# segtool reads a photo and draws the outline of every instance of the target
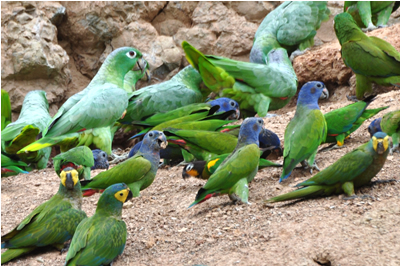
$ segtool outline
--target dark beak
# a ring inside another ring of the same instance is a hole
[[[134,197],[133,196],[133,195],[131,191],[129,190],[128,196],[127,197],[125,201],[126,202]]]
[[[379,141],[377,145],[377,147],[376,151],[378,154],[382,154],[386,151],[383,144],[383,141]]]
[[[67,172],[66,175],[66,180],[65,184],[66,188],[70,190],[74,189],[74,182],[72,178],[72,174],[69,172]]]
[[[182,177],[184,180],[191,177],[190,175],[186,173],[186,167],[184,167],[182,171]]]

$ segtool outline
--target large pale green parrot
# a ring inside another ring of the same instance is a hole
[[[260,64],[237,61],[217,56],[204,55],[184,40],[182,45],[189,63],[198,70],[206,86],[221,96],[230,98],[238,102],[243,113],[247,116],[252,116],[256,113],[260,116],[265,116],[269,110],[276,110],[285,106],[295,94],[297,90],[297,78],[287,54],[286,50],[282,48],[275,49],[269,52],[266,64]]]
[[[61,180],[58,192],[50,199],[37,207],[14,229],[1,237],[1,248],[8,248],[8,250],[1,254],[1,262],[2,264],[40,247],[49,246],[53,246],[60,250],[64,247],[64,243],[72,238],[78,225],[86,216],[85,212],[81,210],[82,200],[82,193],[77,171],[72,168],[65,168],[60,175]]]
[[[54,169],[59,177],[62,170],[67,167],[71,167],[77,170],[79,174],[79,179],[83,179],[88,180],[90,179],[90,173],[91,169],[94,165],[94,160],[92,151],[88,147],[84,146],[80,146],[71,149],[54,157],[53,159]]]
[[[356,97],[360,100],[364,98],[364,93],[372,93],[372,82],[384,86],[395,86],[400,87],[400,53],[389,43],[379,38],[372,36],[368,36],[359,29],[351,15],[347,13],[342,13],[335,16],[334,23],[335,32],[341,46],[341,52],[342,58],[345,64],[352,69],[356,76]]]
[[[250,55],[250,62],[264,64],[268,61],[268,54],[271,50],[282,47],[286,49],[290,56],[295,50],[302,51],[314,45],[314,37],[322,22],[329,19],[330,10],[328,9],[326,1],[286,1],[279,6],[267,15],[258,28],[253,42],[253,46]]]
[[[303,85],[299,93],[295,115],[291,120],[285,129],[284,142],[284,148],[283,157],[284,155],[283,170],[279,182],[281,182],[289,177],[292,171],[298,163],[305,164],[307,167],[318,169],[318,168],[314,161],[319,145],[325,141],[327,134],[327,125],[324,117],[319,108],[318,99],[327,97],[324,95],[329,95],[325,86],[322,82],[312,81]]]
[[[296,185],[296,187],[303,187],[296,190],[267,200],[267,202],[276,202],[295,199],[322,196],[329,196],[333,194],[337,194],[344,193],[348,196],[355,196],[354,189],[362,186],[368,184],[371,180],[382,168],[389,152],[389,138],[386,133],[378,132],[372,137],[370,141],[360,146],[349,153],[346,154],[337,161],[311,178],[303,182]]]
[[[395,11],[399,7],[399,3],[395,1],[345,1],[344,6],[344,12],[350,13],[357,24],[360,28],[364,28],[368,31],[378,28],[386,27],[390,17],[391,13]]]
[[[44,137],[19,151],[21,153],[28,151],[34,151],[54,145],[60,145],[63,152],[74,147],[83,145],[88,146],[93,145],[110,155],[112,153],[111,148],[112,137],[111,128],[118,119],[121,118],[128,105],[129,94],[127,94],[132,92],[124,90],[124,81],[125,75],[137,65],[143,70],[147,65],[143,59],[141,52],[134,48],[130,47],[122,47],[113,51],[107,58],[89,85],[82,91],[69,98],[59,110],[43,133]],[[139,65],[143,62],[144,66]]]
[[[194,201],[189,207],[189,208],[212,197],[224,194],[228,194],[232,201],[239,201],[244,203],[248,203],[248,185],[254,178],[258,170],[259,158],[260,158],[259,143],[259,135],[264,128],[264,121],[260,118],[247,118],[242,123],[236,148],[220,165],[216,170],[209,178],[207,182],[198,192]]]
[[[115,258],[122,253],[125,247],[127,232],[126,225],[122,218],[122,208],[124,203],[128,200],[132,198],[132,194],[127,185],[123,183],[118,183],[108,187],[101,196],[97,204],[96,212],[92,217],[82,220],[78,226],[71,242],[66,258],[65,266],[92,265],[111,265]]]
[[[24,99],[19,117],[15,122],[9,123],[1,133],[2,145],[2,150],[9,155],[15,155],[21,149],[36,141],[37,136],[45,131],[47,124],[50,122],[51,118],[48,111],[49,107],[45,91],[39,90],[35,90],[27,93]],[[48,158],[50,157],[51,147],[38,151],[28,152],[17,155],[21,160],[35,168],[42,169],[47,167]]]

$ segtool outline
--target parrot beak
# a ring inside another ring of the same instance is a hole
[[[159,147],[163,149],[165,149],[167,147],[168,143],[165,135],[162,133],[158,138],[157,140],[158,142]]]
[[[142,57],[141,59],[137,61],[137,65],[139,69],[140,69],[142,74],[145,74],[142,78],[143,80],[147,80],[149,82],[151,78],[150,72],[148,68],[148,62]],[[144,79],[143,77],[146,76],[146,78]]]
[[[133,195],[131,191],[129,190],[128,196],[127,197],[125,201],[126,202],[134,197],[133,196]]]
[[[75,186],[71,172],[67,172],[66,175],[65,187],[70,190],[74,189],[74,184]]]
[[[383,154],[386,150],[384,147],[383,143],[382,141],[378,141],[377,146],[376,152],[379,154]]]
[[[240,117],[240,111],[241,110],[237,109],[235,114],[233,115],[232,116],[233,119],[238,120]]]
[[[329,97],[329,91],[325,88],[324,88],[321,95],[319,99],[328,99]]]

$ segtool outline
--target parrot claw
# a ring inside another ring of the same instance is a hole
[[[70,246],[70,244],[71,242],[67,243],[65,243],[64,246],[60,251],[60,255],[64,254],[63,253],[68,251]]]
[[[370,199],[375,200],[375,197],[365,194],[361,196],[354,195],[347,197],[343,197],[343,200],[351,200],[356,198],[360,198],[362,200],[369,198]]]
[[[298,50],[295,50],[295,51],[291,53],[290,57],[290,61],[293,63],[294,58],[298,56],[303,55],[307,50],[308,52],[309,48],[306,49],[302,51]]]
[[[280,115],[276,114],[273,114],[267,113],[265,117],[266,118],[278,117]]]
[[[371,182],[371,186],[373,186],[379,184],[389,183],[394,182],[399,182],[395,179],[390,179],[386,180],[378,180]]]
[[[393,146],[393,147],[389,149],[390,156],[391,154],[392,156],[394,152],[396,152],[400,153],[399,146]]]
[[[126,153],[120,156],[117,155],[113,153],[110,156],[111,160],[112,159],[109,163],[110,164],[117,164],[124,161],[129,158],[129,153]]]
[[[336,149],[340,149],[346,147],[346,145],[344,145],[340,146],[336,144],[332,146],[332,145],[329,146],[321,149],[317,152],[323,152],[330,151]]]
[[[354,102],[358,102],[359,101],[356,96],[353,95],[353,96],[346,95],[347,99],[350,101]]]

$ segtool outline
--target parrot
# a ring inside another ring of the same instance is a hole
[[[344,139],[353,132],[358,129],[365,120],[372,117],[381,111],[385,109],[389,108],[389,106],[373,109],[366,109],[371,102],[375,100],[376,95],[372,95],[365,98],[365,99],[346,106],[332,111],[324,115],[327,125],[328,129],[327,136],[325,143],[337,142],[334,148],[340,148],[344,147]]]
[[[59,177],[62,170],[67,167],[71,167],[77,170],[79,174],[79,179],[89,180],[91,173],[91,169],[94,165],[94,159],[92,151],[88,147],[84,146],[78,146],[58,155],[53,158],[53,162],[54,168]]]
[[[172,144],[173,145],[169,144],[165,149],[161,149],[160,152],[160,159],[164,159],[164,164],[172,164],[177,161],[179,161],[177,163],[181,162],[183,159],[182,153],[180,148],[176,145]],[[133,146],[128,155],[128,159],[134,156],[139,150],[142,144],[142,141],[140,141]]]
[[[358,27],[363,28],[367,31],[370,31],[379,28],[386,27],[390,17],[391,13],[395,11],[400,5],[394,1],[345,1],[344,8],[344,12],[351,14],[353,18],[356,22]],[[374,23],[377,25],[375,27]]]
[[[393,146],[390,150],[390,155],[391,153],[392,155],[395,150],[399,151],[400,129],[400,110],[396,110],[386,114],[381,118],[379,118],[371,122],[370,126],[368,128],[369,134],[370,132],[371,136],[375,133],[380,131],[384,132],[390,136],[392,137]]]
[[[223,154],[218,156],[217,156],[212,159],[208,161],[195,161],[188,164],[183,168],[182,174],[183,180],[191,176],[201,179],[208,179],[216,170],[219,166],[230,154]],[[268,167],[282,167],[282,165],[270,161],[262,158],[260,158],[259,161],[258,170]]]
[[[51,118],[49,111],[49,105],[46,96],[46,92],[42,90],[35,90],[27,93],[24,99],[19,117],[16,121],[7,125],[1,132],[2,146],[2,150],[9,155],[14,155],[21,149],[36,141],[37,136],[44,131]],[[46,168],[49,156],[50,156],[51,148],[47,148],[40,151],[29,152],[16,155],[24,162],[31,165],[36,168],[41,169]]]
[[[238,102],[243,113],[247,116],[252,116],[256,113],[261,117],[265,116],[269,110],[276,110],[285,106],[295,94],[297,90],[297,77],[289,60],[285,49],[281,48],[275,49],[269,53],[267,58],[268,64],[260,64],[237,61],[222,57],[216,56],[204,55],[184,40],[182,44],[187,59],[191,65],[199,71],[204,83],[209,89],[223,97],[228,97]]]
[[[189,208],[212,197],[224,194],[228,194],[232,201],[240,201],[244,203],[248,203],[248,183],[253,180],[258,170],[258,168],[260,153],[258,145],[259,143],[258,137],[264,126],[264,121],[260,118],[246,118],[241,125],[237,145],[232,153],[226,158],[209,178],[207,182],[198,192],[194,201],[189,207]]]
[[[266,64],[268,54],[272,49],[281,48],[285,48],[290,56],[295,51],[302,51],[314,45],[314,37],[322,22],[329,20],[330,11],[327,6],[327,1],[286,1],[266,16],[258,28],[255,35],[252,48],[250,54],[250,62],[262,64]]]
[[[367,36],[359,29],[351,15],[347,13],[342,13],[335,16],[334,21],[335,32],[341,46],[341,53],[342,59],[346,66],[350,67],[356,76],[356,96],[359,100],[363,99],[366,92],[372,93],[372,82],[385,86],[395,86],[400,87],[400,53],[389,43],[379,38],[372,36]]]
[[[25,174],[29,173],[29,172],[25,170],[31,169],[29,167],[25,162],[21,161],[17,161],[12,159],[6,155],[5,154],[1,154],[1,177],[6,177],[16,175],[20,173],[24,173]]]
[[[2,89],[1,90],[1,132],[12,120],[11,105],[9,96],[8,92]]]
[[[275,202],[319,196],[328,196],[335,194],[345,193],[348,197],[355,197],[354,189],[362,186],[368,184],[371,180],[382,168],[388,155],[389,138],[386,133],[380,132],[376,132],[368,142],[358,147],[352,151],[346,154],[334,163],[311,178],[296,185],[296,187],[301,187],[296,190],[279,196],[268,199],[266,202]]]
[[[294,116],[286,127],[284,137],[284,146],[283,157],[284,155],[283,170],[279,182],[281,182],[289,177],[292,171],[298,163],[302,162],[303,165],[311,168],[311,173],[313,168],[318,170],[318,166],[314,162],[318,146],[325,141],[327,134],[327,125],[324,117],[319,108],[318,101],[325,94],[329,95],[328,91],[323,83],[318,81],[312,81],[304,84],[299,93],[295,115]]]
[[[82,189],[84,192],[83,196],[90,196],[97,192],[97,190],[104,189],[111,185],[119,182],[123,182],[127,184],[134,197],[139,197],[140,191],[151,185],[155,178],[158,169],[160,158],[160,149],[166,148],[167,144],[166,138],[163,132],[154,130],[147,133],[144,138],[141,146],[139,150],[134,156],[110,169],[101,173],[89,180],[82,182]]]
[[[43,137],[37,141],[20,150],[18,153],[22,153],[26,151],[34,151],[54,145],[60,145],[62,153],[74,147],[83,145],[88,146],[93,145],[111,155],[112,152],[111,147],[112,138],[111,127],[121,117],[128,106],[129,95],[133,92],[124,90],[124,76],[137,65],[143,70],[144,67],[140,66],[140,62],[143,62],[141,52],[134,48],[130,47],[122,47],[113,51],[106,59],[100,68],[96,75],[85,89],[69,98],[60,108],[43,133]]]
[[[64,247],[64,243],[72,238],[78,225],[83,219],[87,217],[85,212],[81,210],[82,200],[82,193],[77,171],[72,168],[65,168],[60,175],[61,180],[58,192],[51,198],[37,207],[15,228],[10,232],[1,237],[1,248],[8,248],[8,250],[1,254],[1,264],[5,263],[21,255],[32,251],[37,248],[51,245],[60,250]]]
[[[132,198],[132,193],[127,185],[123,183],[117,183],[108,187],[99,198],[95,214],[92,217],[83,219],[79,224],[73,237],[66,257],[66,266],[87,265],[111,265],[114,259],[123,252],[126,243],[127,233],[126,223],[122,219],[122,210],[123,204]]]
[[[108,171],[109,165],[107,153],[99,149],[94,149],[96,150],[92,150],[92,152],[94,160],[94,164],[91,168],[91,170],[98,169],[107,169]]]

